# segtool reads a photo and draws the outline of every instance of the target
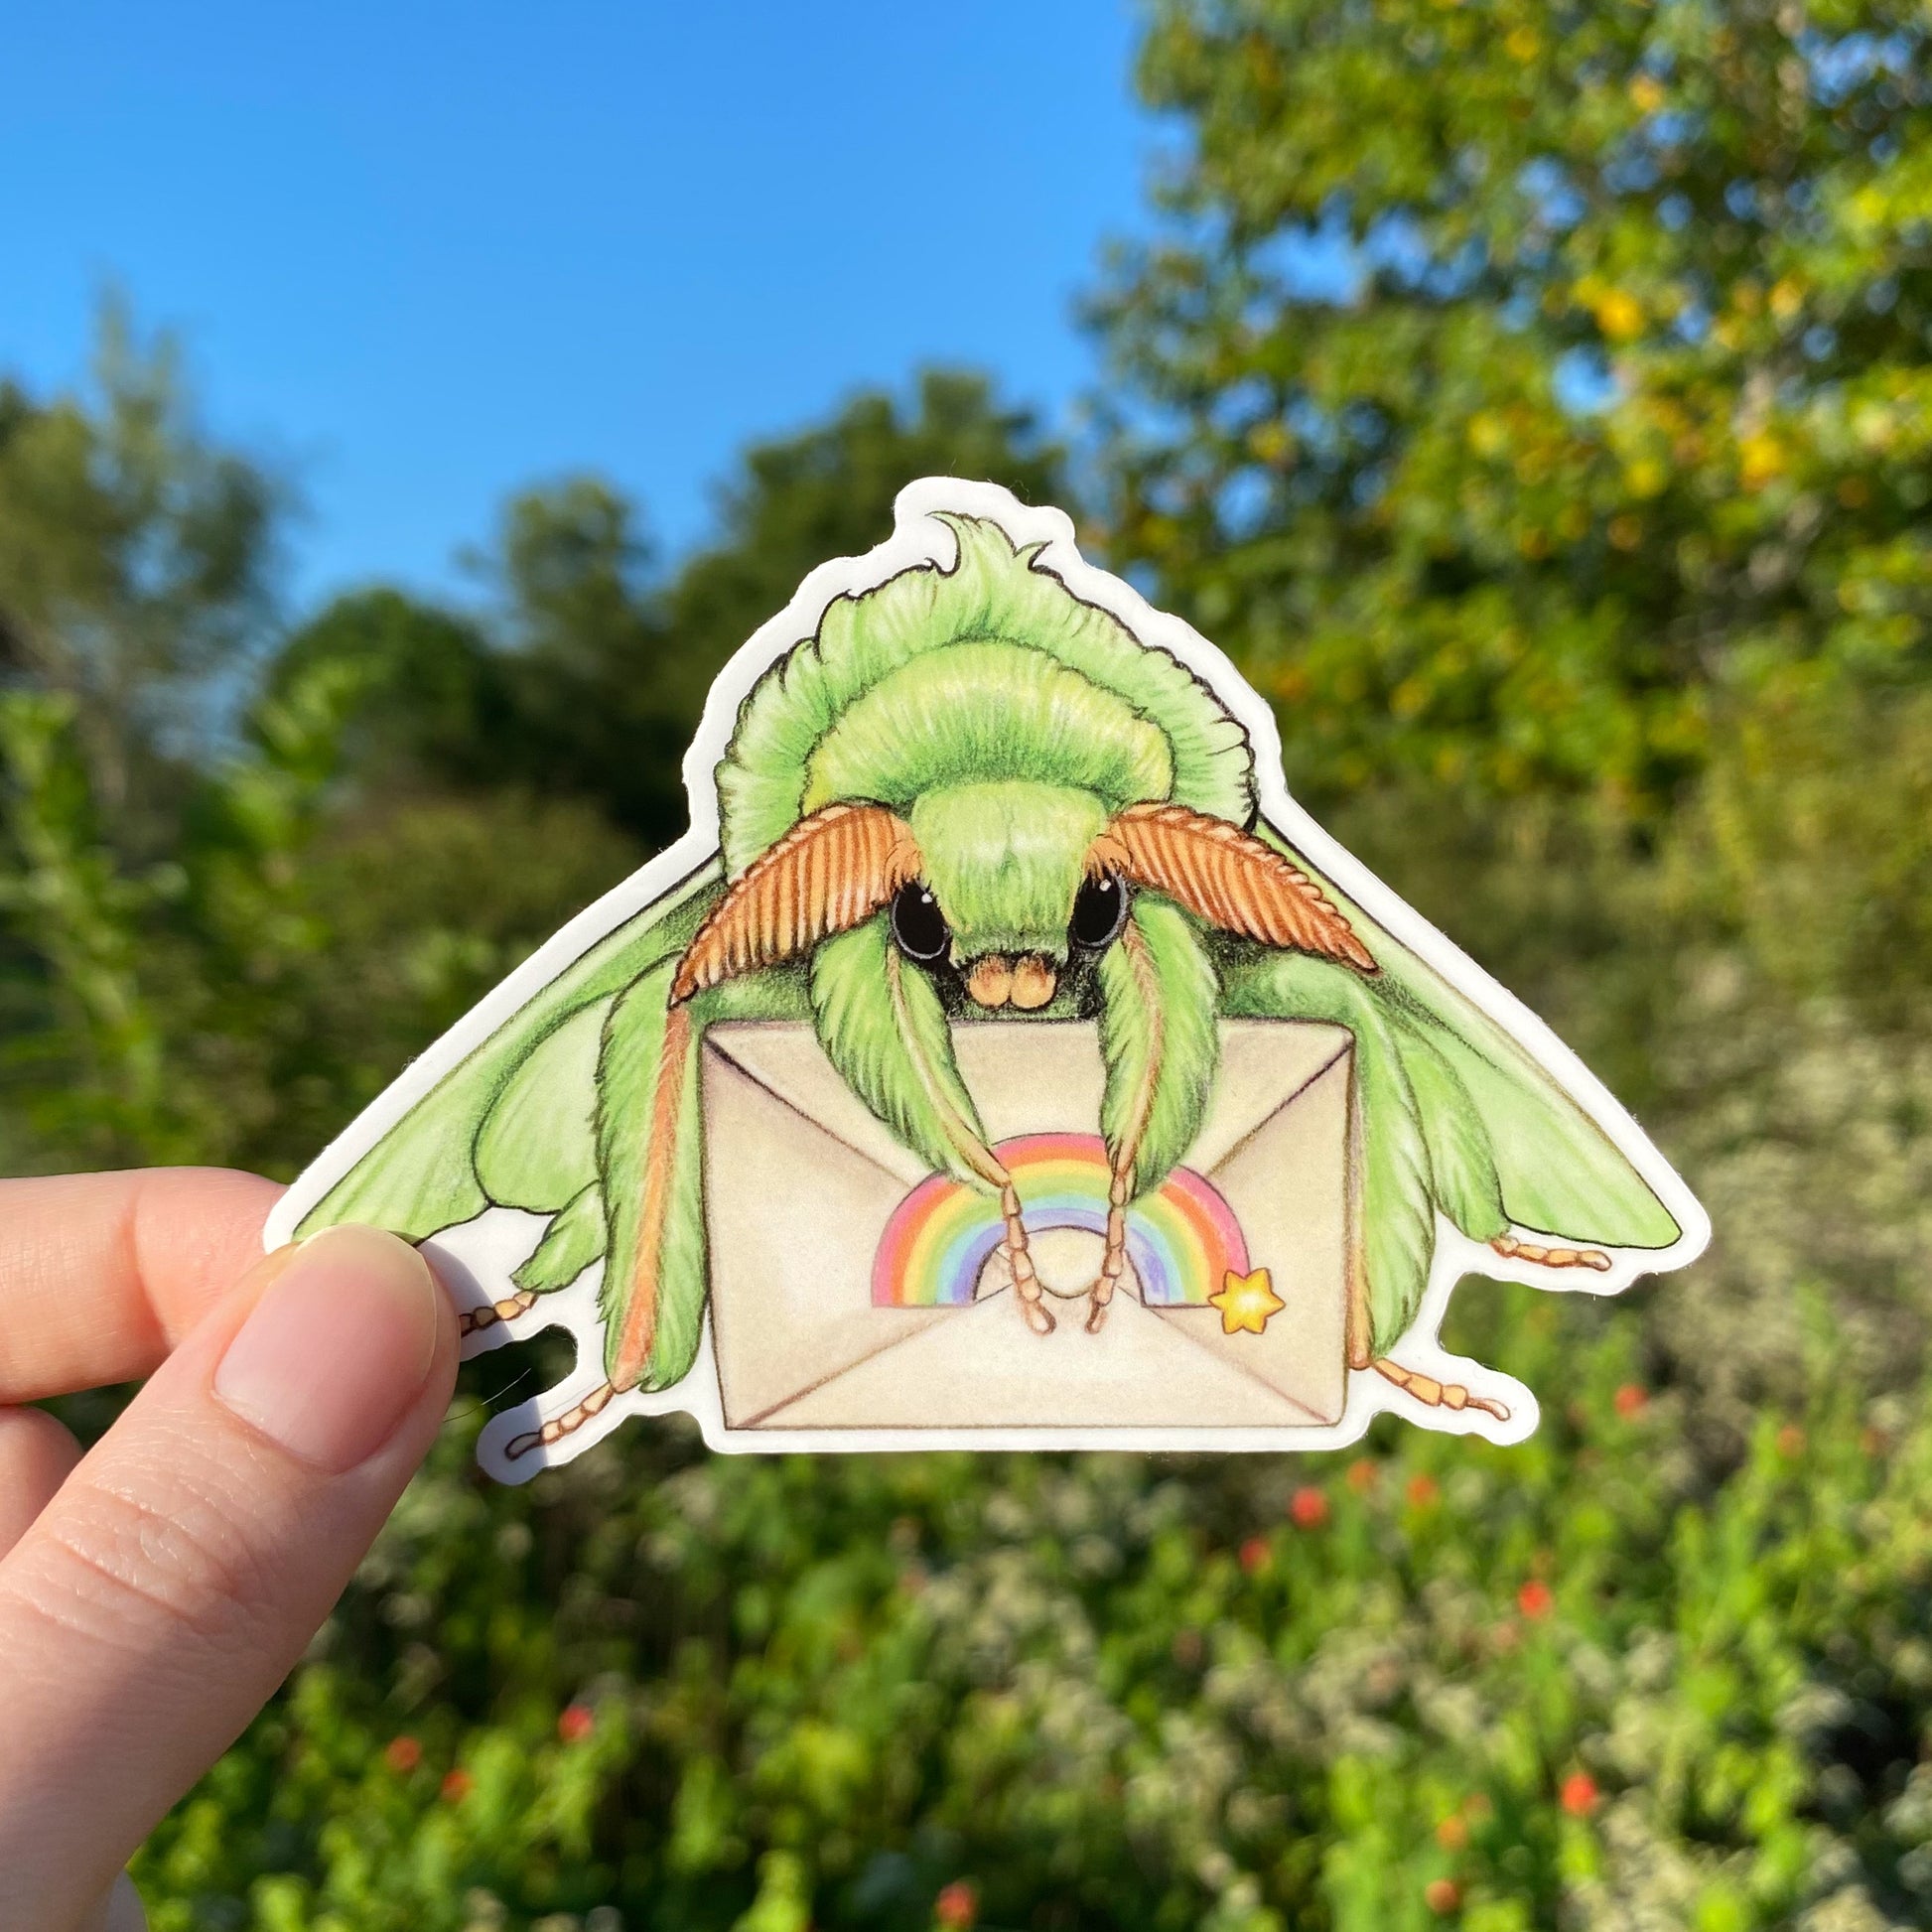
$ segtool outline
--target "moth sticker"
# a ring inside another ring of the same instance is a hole
[[[901,492],[893,537],[865,557],[824,565],[720,674],[684,767],[693,826],[679,842],[570,923],[394,1083],[301,1178],[270,1219],[271,1246],[345,1220],[377,1223],[424,1245],[459,1299],[471,1352],[555,1325],[575,1337],[578,1365],[564,1384],[491,1421],[479,1455],[506,1481],[567,1458],[632,1415],[687,1410],[719,1449],[1099,1447],[1269,1449],[1345,1444],[1380,1411],[1512,1442],[1536,1426],[1529,1390],[1437,1344],[1449,1293],[1466,1272],[1607,1294],[1698,1254],[1709,1232],[1697,1202],[1625,1112],[1544,1026],[1322,832],[1288,796],[1272,714],[1213,645],[1078,555],[1069,519],[985,484],[930,478]]]

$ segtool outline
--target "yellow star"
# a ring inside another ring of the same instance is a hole
[[[1221,1291],[1208,1295],[1208,1303],[1220,1311],[1225,1336],[1245,1331],[1259,1335],[1264,1332],[1267,1321],[1286,1307],[1286,1303],[1274,1294],[1269,1270],[1264,1267],[1246,1276],[1226,1271]]]

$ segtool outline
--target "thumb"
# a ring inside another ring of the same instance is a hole
[[[334,1602],[434,1438],[451,1391],[458,1350],[454,1311],[420,1255],[401,1240],[366,1228],[341,1228],[267,1258],[186,1337],[0,1565],[0,1932],[69,1925],[97,1901],[143,1837],[273,1694]]]

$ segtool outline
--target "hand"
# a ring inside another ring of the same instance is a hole
[[[299,1658],[433,1441],[453,1387],[459,1345],[453,1309],[416,1250],[387,1233],[345,1227],[263,1258],[259,1232],[277,1189],[244,1173],[187,1170],[0,1181],[0,1406],[150,1375],[121,1418],[83,1459],[69,1434],[43,1411],[0,1408],[0,1932],[69,1932],[142,1923],[121,1868],[142,1838],[243,1728]]]

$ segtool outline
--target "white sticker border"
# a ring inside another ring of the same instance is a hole
[[[1682,1268],[1703,1252],[1711,1236],[1707,1212],[1630,1115],[1552,1029],[1323,830],[1288,793],[1274,714],[1221,650],[1179,618],[1151,606],[1131,585],[1080,556],[1071,519],[1058,508],[1027,506],[999,484],[928,477],[898,492],[893,535],[862,557],[829,561],[811,571],[785,609],[759,628],[716,677],[682,767],[692,824],[677,841],[570,920],[401,1073],[298,1177],[268,1216],[264,1248],[284,1246],[309,1211],[438,1082],[601,939],[708,862],[720,848],[716,774],[744,701],[769,665],[815,634],[827,606],[922,564],[954,569],[959,545],[941,513],[993,520],[1017,547],[1042,545],[1039,562],[1080,599],[1114,614],[1140,641],[1168,651],[1202,680],[1249,734],[1260,813],[1376,920],[1511,1035],[1622,1153],[1679,1224],[1680,1238],[1665,1249],[1608,1249],[1609,1271],[1551,1270],[1501,1258],[1439,1215],[1432,1272],[1417,1317],[1400,1341],[1403,1365],[1501,1403],[1510,1419],[1423,1405],[1374,1372],[1350,1371],[1345,1412],[1332,1427],[1022,1429],[730,1430],[723,1417],[707,1308],[699,1353],[684,1378],[663,1392],[626,1391],[563,1441],[508,1461],[504,1447],[590,1394],[602,1382],[602,1328],[595,1303],[600,1264],[517,1318],[467,1337],[466,1358],[553,1327],[567,1330],[577,1347],[577,1368],[562,1382],[489,1421],[479,1440],[478,1461],[493,1477],[513,1484],[580,1454],[630,1417],[681,1411],[695,1418],[709,1447],[722,1452],[842,1452],[928,1449],[1210,1451],[1244,1452],[1341,1449],[1359,1440],[1377,1415],[1393,1412],[1423,1427],[1513,1445],[1535,1432],[1540,1414],[1534,1394],[1514,1377],[1443,1349],[1438,1334],[1453,1288],[1470,1272],[1551,1291],[1616,1295],[1641,1276]],[[422,1243],[464,1308],[508,1294],[508,1274],[536,1243],[537,1218],[495,1209]]]

